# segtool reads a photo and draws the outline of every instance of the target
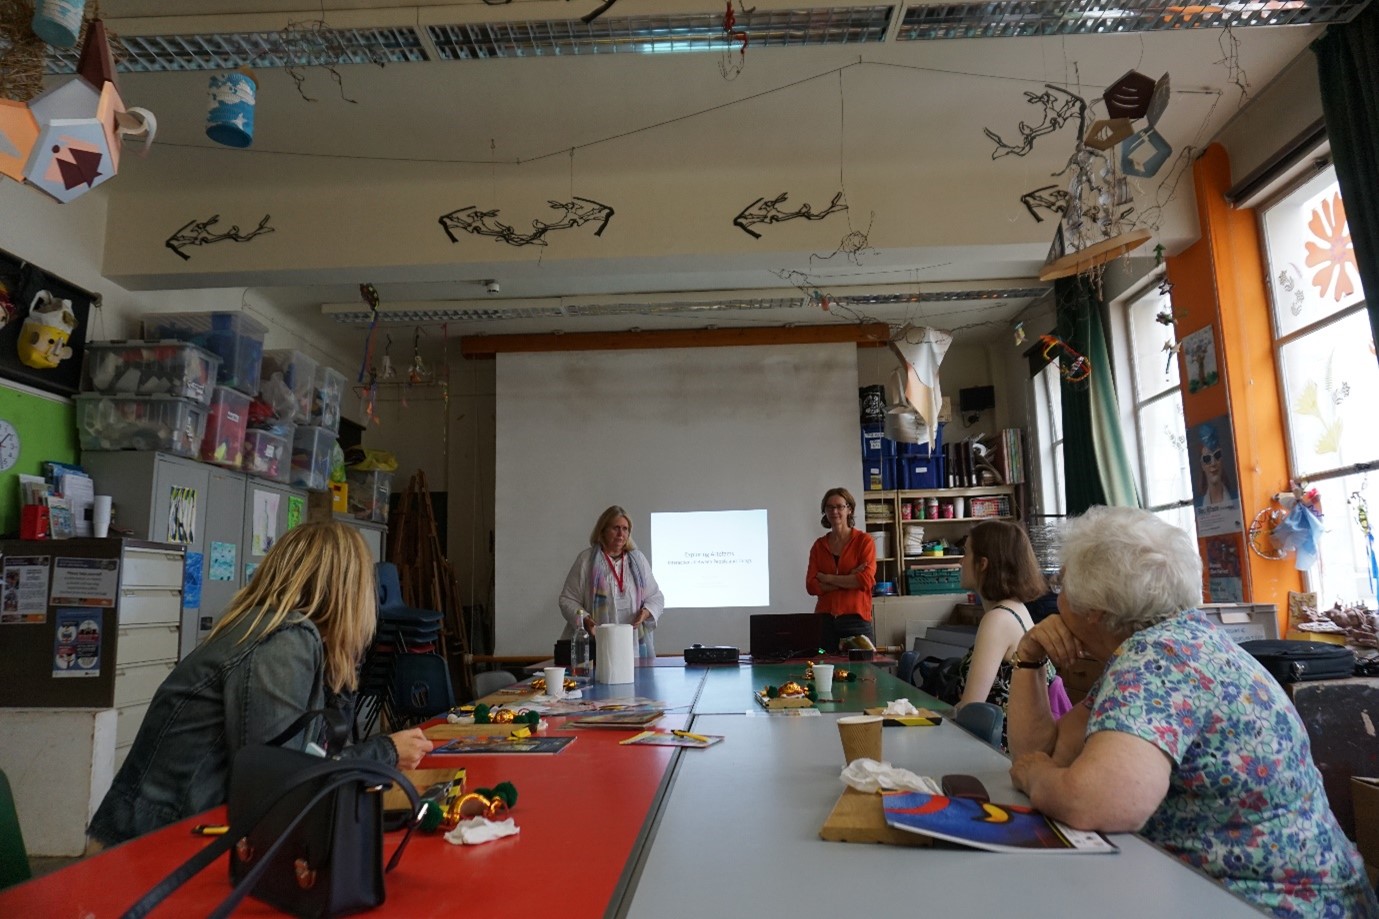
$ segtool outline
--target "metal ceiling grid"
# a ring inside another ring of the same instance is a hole
[[[1364,9],[1369,0],[1269,0],[1265,2],[1234,2],[1190,4],[1168,0],[1007,0],[1000,2],[907,6],[895,38],[902,41],[971,38],[996,38],[1206,29],[1231,27],[1309,25],[1348,21]]]
[[[522,308],[441,308],[433,309],[400,309],[396,310],[382,309],[376,314],[379,321],[387,323],[439,323],[471,321],[493,321],[519,319],[562,318],[567,314],[560,307]],[[328,314],[336,323],[356,325],[368,325],[375,316],[368,308],[362,308],[355,310],[332,310]]]
[[[145,36],[120,35],[111,39],[119,72],[149,72],[223,70],[241,66],[272,67],[419,62],[428,60],[419,32],[413,27],[360,29],[300,28],[269,32],[248,32],[193,35]],[[48,74],[75,73],[80,47],[69,49],[50,49],[46,67]]]
[[[611,53],[661,53],[732,50],[741,44],[724,32],[722,14],[697,13],[657,16],[601,17],[587,24],[578,19],[428,26],[429,35],[442,59],[453,60],[533,56]],[[883,41],[895,7],[873,6],[748,12],[739,19],[734,28],[749,35],[749,47],[772,47],[826,45]]]

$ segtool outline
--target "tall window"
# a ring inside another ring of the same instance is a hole
[[[1060,517],[1066,514],[1066,499],[1063,456],[1063,430],[1061,412],[1061,380],[1058,361],[1054,360],[1033,378],[1036,423],[1039,436],[1040,495],[1043,515],[1047,517]]]
[[[1195,537],[1195,517],[1192,507],[1192,484],[1178,358],[1164,346],[1172,343],[1172,327],[1158,319],[1171,314],[1170,299],[1155,284],[1125,304],[1131,366],[1130,380],[1134,420],[1139,442],[1139,476],[1143,500],[1147,509]]]
[[[1365,471],[1379,460],[1379,427],[1374,420],[1375,399],[1379,394],[1379,366],[1335,170],[1328,168],[1291,191],[1261,212],[1269,273],[1276,353],[1285,418],[1291,476],[1319,489],[1324,515],[1318,563],[1308,572],[1309,589],[1316,591],[1323,610],[1336,602],[1363,601],[1372,606],[1376,600],[1373,548],[1360,519],[1379,512],[1379,474]]]

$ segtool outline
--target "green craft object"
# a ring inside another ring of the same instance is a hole
[[[490,706],[484,703],[480,703],[474,707],[474,720],[476,724],[486,724],[490,723]]]
[[[779,697],[779,690],[776,686],[770,685],[772,686],[767,686],[765,691],[768,698],[773,699]]]
[[[443,816],[442,810],[436,802],[428,800],[422,803],[423,811],[419,825],[420,830],[431,832],[439,828]]]

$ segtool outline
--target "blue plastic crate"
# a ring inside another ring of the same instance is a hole
[[[896,488],[896,475],[898,459],[891,457],[880,457],[863,462],[864,491],[871,491],[892,490]]]
[[[862,458],[864,465],[879,459],[883,456],[883,445],[884,437],[882,424],[862,424],[861,440]]]
[[[901,447],[901,455],[914,456],[927,456],[931,454],[930,446],[926,443],[903,443]],[[940,422],[937,426],[932,452],[941,455],[943,450],[943,431],[946,423]]]
[[[941,454],[931,456],[902,456],[898,460],[901,465],[898,477],[898,488],[907,490],[934,489],[943,487],[943,458]]]

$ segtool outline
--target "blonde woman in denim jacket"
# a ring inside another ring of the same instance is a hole
[[[211,634],[174,668],[155,694],[132,747],[88,829],[93,849],[122,842],[225,803],[232,758],[241,747],[265,742],[280,734],[304,713],[327,706],[327,697],[349,696],[357,687],[359,662],[371,643],[377,621],[372,559],[359,533],[349,526],[332,522],[302,525],[288,532],[274,545],[249,584],[240,590]],[[415,767],[432,745],[418,728],[375,737],[341,751],[342,756],[380,760],[406,768]],[[299,750],[322,738],[323,720],[318,718],[307,728],[282,744]]]

